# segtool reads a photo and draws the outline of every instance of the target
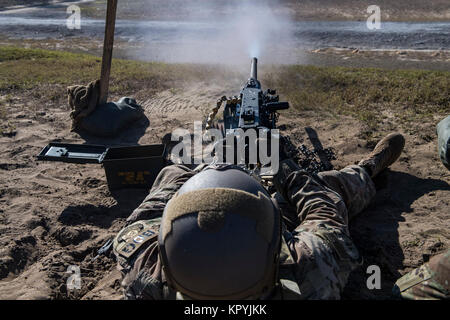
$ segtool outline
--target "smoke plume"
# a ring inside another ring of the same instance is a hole
[[[249,64],[249,58],[256,56],[264,63],[291,63],[294,56],[288,46],[292,46],[293,30],[291,19],[286,13],[277,11],[277,1],[259,0],[246,0],[225,2],[216,0],[202,1],[202,6],[194,8],[190,11],[185,7],[190,5],[189,1],[183,1],[183,12],[193,12],[185,21],[167,21],[153,22],[143,38],[146,47],[138,53],[139,59],[183,63],[201,63],[230,64],[234,65]]]

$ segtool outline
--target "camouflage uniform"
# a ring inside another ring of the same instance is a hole
[[[395,296],[410,300],[446,299],[450,299],[450,249],[445,252],[431,258],[429,262],[424,264],[418,268],[400,278],[396,283],[393,290]]]
[[[359,166],[350,166],[338,171],[327,171],[314,176],[303,171],[288,172],[280,175],[279,183],[283,186],[282,195],[275,193],[283,213],[283,234],[280,258],[279,281],[270,299],[339,299],[351,271],[362,263],[362,259],[349,235],[348,219],[353,217],[368,205],[376,193],[374,184],[365,170]],[[114,251],[118,259],[118,267],[123,276],[122,285],[125,291],[125,297],[129,299],[174,299],[180,296],[167,286],[158,252],[158,231],[161,218],[165,205],[178,189],[192,176],[206,168],[202,164],[193,171],[182,165],[171,165],[161,171],[147,197],[127,220],[128,224],[117,236],[114,241]]]

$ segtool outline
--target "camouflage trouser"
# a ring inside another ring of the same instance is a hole
[[[332,190],[338,193],[345,203],[348,213],[348,219],[351,220],[363,210],[365,209],[372,200],[376,193],[375,185],[369,175],[362,167],[355,165],[351,165],[339,171],[334,170],[330,171],[322,172],[318,174],[319,178],[323,180]]]
[[[324,185],[339,195],[348,209],[341,213],[342,218],[347,225],[348,219],[352,219],[366,207],[374,197],[376,192],[375,187],[371,179],[364,169],[356,165],[351,165],[339,171],[333,170],[319,173],[318,178]],[[172,165],[165,168],[160,172],[151,189],[149,194],[137,209],[128,217],[127,222],[129,224],[139,220],[146,220],[155,218],[161,216],[166,204],[181,186],[190,178],[208,166],[200,164],[194,171],[183,165]],[[284,207],[296,217],[289,217],[295,225],[300,224],[299,217],[292,211],[296,209]],[[277,200],[283,201],[279,196]],[[313,189],[308,192],[313,192]]]
[[[394,295],[404,299],[413,300],[438,299],[450,299],[450,249],[445,252],[438,255],[430,259],[430,261],[400,278],[396,283],[393,290]]]
[[[283,198],[278,197],[283,214],[284,224],[291,235],[286,240],[294,261],[295,269],[295,274],[303,299],[339,299],[351,272],[362,263],[362,259],[349,234],[348,221],[369,205],[376,192],[374,184],[365,169],[359,166],[349,166],[339,171],[334,170],[321,173],[317,175],[295,170],[295,166],[286,161],[281,163],[279,172],[273,181]]]
[[[290,231],[295,230],[306,218],[309,214],[309,219],[314,218],[314,215],[310,215],[309,205],[306,205],[309,199],[314,199],[314,207],[328,207],[332,203],[337,208],[333,209],[335,218],[330,216],[329,222],[333,223],[339,221],[347,230],[348,222],[356,216],[365,208],[369,205],[376,193],[375,185],[370,177],[362,167],[355,165],[350,165],[339,171],[335,170],[321,172],[317,175],[313,175],[311,179],[308,180],[300,191],[298,198],[294,201],[296,205],[295,209],[292,205],[286,205],[285,199],[289,196],[284,194],[284,198],[276,197],[279,202],[283,212],[286,225]],[[303,180],[302,176],[309,175],[298,171],[294,180]],[[290,189],[297,189],[300,187],[292,185]],[[322,218],[316,217],[319,221]],[[281,183],[285,184],[286,180]],[[301,203],[301,207],[297,206]]]

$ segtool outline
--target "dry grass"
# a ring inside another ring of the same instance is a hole
[[[414,126],[415,123],[433,122],[435,116],[444,116],[450,114],[450,73],[439,71],[411,70],[390,70],[367,68],[320,67],[308,66],[287,66],[277,69],[267,81],[272,87],[278,87],[287,100],[298,110],[307,111],[313,111],[321,114],[337,116],[342,115],[350,115],[362,121],[367,127],[364,138],[370,139],[377,130],[387,114],[392,115],[400,125],[412,133],[422,128]]]
[[[363,138],[372,139],[387,113],[392,115],[399,124],[411,130],[423,130],[417,123],[433,122],[435,117],[444,116],[450,114],[450,73],[439,71],[407,70],[390,70],[363,68],[298,66],[266,67],[259,72],[264,76],[261,80],[264,86],[278,89],[283,99],[289,101],[292,107],[299,112],[314,112],[325,117],[338,117],[342,115],[350,115],[362,121],[367,128]],[[100,58],[91,55],[36,49],[27,49],[12,47],[0,47],[0,95],[15,94],[32,94],[34,98],[63,104],[65,98],[65,87],[74,84],[85,84],[97,78],[100,72],[101,62]],[[110,92],[114,95],[126,96],[145,91],[147,95],[162,90],[179,87],[183,82],[207,82],[213,80],[218,83],[242,76],[233,71],[211,65],[177,64],[151,63],[114,59],[112,69]]]

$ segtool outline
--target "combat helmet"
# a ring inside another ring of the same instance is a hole
[[[277,276],[281,234],[280,212],[277,206],[262,185],[239,169],[209,169],[201,172],[188,180],[168,203],[164,211],[159,236],[159,246],[163,269],[168,284],[185,298],[209,300],[218,299],[226,300],[237,299],[258,299],[267,297],[275,286]]]

